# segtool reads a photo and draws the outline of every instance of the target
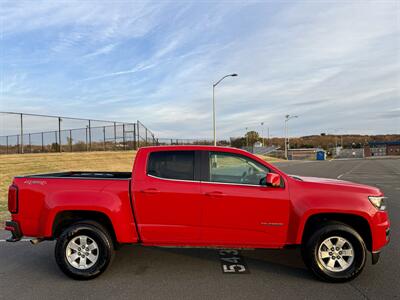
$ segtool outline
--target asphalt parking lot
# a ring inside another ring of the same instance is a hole
[[[186,249],[146,248],[138,246],[125,246],[118,251],[113,264],[107,272],[97,279],[86,282],[71,280],[61,273],[55,263],[53,255],[53,242],[44,242],[35,246],[27,242],[11,243],[0,242],[0,299],[41,299],[45,298],[72,299],[106,298],[169,299],[270,299],[306,298],[321,299],[387,299],[400,298],[400,241],[400,159],[375,159],[371,160],[342,160],[318,162],[300,162],[276,163],[280,168],[290,174],[336,178],[377,186],[382,189],[388,198],[388,203],[392,226],[391,244],[383,251],[379,264],[372,266],[370,258],[362,274],[352,282],[343,284],[330,284],[317,281],[304,267],[298,250],[248,250],[240,252],[250,272],[246,274],[222,274],[218,251],[211,249]],[[0,240],[7,236],[5,232],[0,232]]]

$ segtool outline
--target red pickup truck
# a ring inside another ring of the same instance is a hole
[[[374,265],[378,260],[380,251],[389,241],[390,225],[382,193],[378,188],[337,180],[287,175],[274,166],[247,152],[233,148],[202,146],[170,146],[166,147],[146,147],[139,150],[131,173],[119,172],[69,172],[16,177],[9,189],[8,205],[13,221],[6,221],[6,229],[13,233],[8,241],[18,241],[23,236],[34,237],[33,243],[45,240],[56,240],[55,253],[56,262],[64,273],[75,279],[88,279],[96,277],[109,266],[118,244],[137,243],[146,246],[240,248],[282,248],[295,245],[301,246],[303,258],[308,268],[322,280],[336,282],[351,280],[361,272],[366,262],[367,253],[371,252]]]

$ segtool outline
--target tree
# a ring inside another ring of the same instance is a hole
[[[254,143],[261,140],[261,139],[258,132],[254,131],[248,131],[245,135],[246,143],[249,147],[250,146],[254,145]]]
[[[232,147],[241,148],[245,146],[246,146],[246,139],[244,137],[236,138],[231,137],[230,139],[230,143]]]

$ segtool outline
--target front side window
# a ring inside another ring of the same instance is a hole
[[[254,185],[260,185],[262,179],[264,179],[269,171],[269,169],[261,164],[247,157],[230,153],[216,152],[210,152],[209,163],[210,176],[209,178],[211,182],[234,183]]]
[[[152,152],[149,158],[147,170],[147,174],[150,175],[162,178],[172,179],[189,180],[194,180],[194,151],[161,151],[159,152]]]

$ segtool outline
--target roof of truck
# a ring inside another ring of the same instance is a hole
[[[161,146],[151,146],[143,147],[140,149],[158,150],[156,151],[167,150],[206,150],[210,151],[221,150],[232,152],[247,152],[247,151],[240,149],[232,147],[221,146],[201,145],[163,145]]]

